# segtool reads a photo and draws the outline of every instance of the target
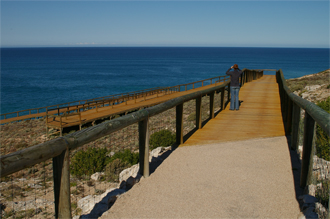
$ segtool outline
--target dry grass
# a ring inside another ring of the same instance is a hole
[[[318,73],[305,76],[299,78],[291,79],[286,80],[288,86],[292,92],[297,91],[302,91],[304,90],[306,86],[319,85],[326,85],[328,88],[329,90],[330,80],[330,69],[323,71]]]

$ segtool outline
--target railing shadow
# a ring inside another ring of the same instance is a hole
[[[290,153],[290,158],[292,170],[292,174],[294,182],[295,193],[297,202],[299,203],[299,197],[303,195],[304,195],[304,189],[300,186],[301,172],[301,161],[299,155],[296,150],[291,147],[291,136],[289,135],[286,136],[288,147],[288,149]],[[301,211],[302,209],[300,205]]]

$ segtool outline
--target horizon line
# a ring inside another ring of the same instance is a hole
[[[291,48],[295,48],[300,49],[298,48],[305,49],[330,49],[330,47],[305,47],[285,46],[153,46],[155,45],[151,46],[146,45],[142,46],[131,46],[125,45],[119,46],[98,46],[92,45],[94,46],[0,46],[0,49],[21,48],[287,48],[287,49]]]

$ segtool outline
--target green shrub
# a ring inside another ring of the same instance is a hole
[[[124,162],[129,163],[127,164],[133,165],[137,164],[139,161],[139,153],[133,153],[128,149],[126,149],[126,150],[115,153],[110,159],[110,162],[115,161],[113,160],[119,159]]]
[[[171,132],[172,131],[166,130],[161,130],[161,131],[153,133],[150,137],[150,142],[149,140],[150,148],[151,150],[156,148],[159,147],[164,147],[169,146],[176,142],[176,135]]]
[[[329,199],[330,183],[328,180],[323,180],[321,181],[316,182],[318,183],[322,183],[322,184],[321,188],[318,188],[315,193],[315,197],[318,198],[323,206],[328,206]]]
[[[106,167],[105,174],[106,180],[114,182],[118,182],[118,176],[120,172],[129,167],[138,163],[139,161],[139,153],[135,153],[131,152],[128,148],[126,150],[115,153],[110,159],[110,160]]]
[[[90,176],[96,172],[101,172],[106,165],[109,161],[109,157],[106,156],[106,155],[108,151],[106,148],[99,148],[101,149],[93,148],[89,148],[85,151],[81,150],[76,153],[71,160],[70,170],[71,174],[80,177],[84,175]]]
[[[127,168],[131,166],[129,163],[118,158],[111,161],[111,162],[107,164],[105,174],[105,176],[108,181],[117,182],[118,182],[118,176],[120,173],[122,171]]]
[[[317,124],[316,131],[316,155],[321,158],[326,159],[324,160],[330,161],[330,139],[326,132],[318,125]],[[330,108],[329,110],[330,104],[330,97],[328,97],[327,100],[321,102],[317,104],[318,106],[329,113],[330,113]]]

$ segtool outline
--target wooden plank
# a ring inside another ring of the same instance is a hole
[[[278,86],[274,75],[264,75],[263,77],[255,81],[247,83],[240,89],[239,98],[241,102],[240,111],[230,111],[228,106],[213,119],[208,122],[203,128],[196,131],[185,143],[179,146],[200,145],[209,144],[219,142],[234,141],[258,138],[284,136],[285,132],[282,118]]]

